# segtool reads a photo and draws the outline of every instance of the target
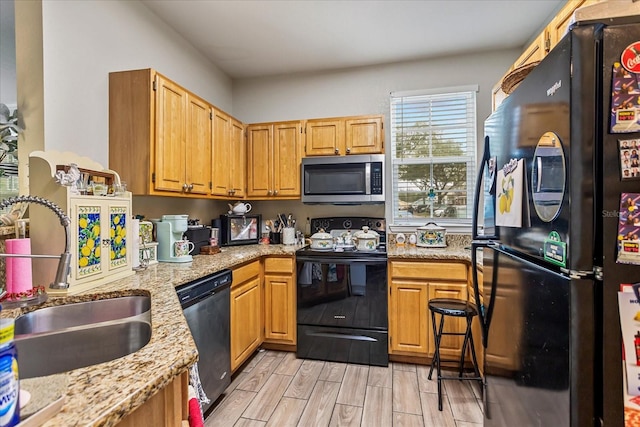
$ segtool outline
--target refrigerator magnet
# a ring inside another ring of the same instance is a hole
[[[524,175],[524,159],[511,159],[509,163],[505,164],[502,168],[497,171],[496,184],[496,206],[495,210],[496,214],[495,225],[500,226],[522,228],[523,206],[523,196],[525,188]]]
[[[627,140],[618,140],[619,148],[621,180],[640,180],[640,139],[631,139]]]
[[[624,66],[622,61],[627,53],[635,45],[630,45],[623,53],[621,57],[621,61],[613,63],[611,103],[610,130],[613,133],[630,133],[640,131],[640,73],[634,67],[632,71]]]
[[[622,193],[621,197],[618,224],[618,250],[617,263],[634,264],[640,265],[640,193]]]
[[[556,231],[552,231],[544,242],[544,259],[554,264],[562,267],[566,267],[566,243],[561,241],[560,235]]]

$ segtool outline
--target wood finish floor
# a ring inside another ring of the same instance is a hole
[[[434,371],[433,380],[428,380],[429,366],[390,362],[388,368],[380,367],[297,359],[295,353],[266,350],[257,352],[235,377],[220,401],[204,422],[206,427],[315,426],[409,427],[414,426],[461,427],[482,427],[483,418],[479,384],[475,381],[443,381],[443,411],[438,411],[437,384]]]

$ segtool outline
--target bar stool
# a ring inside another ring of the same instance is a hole
[[[435,351],[428,377],[431,380],[433,370],[435,365],[437,372],[438,404],[438,409],[442,412],[442,398],[441,381],[454,379],[461,380],[470,380],[479,381],[482,386],[482,378],[478,369],[477,362],[471,329],[471,324],[474,316],[478,315],[478,311],[475,304],[462,300],[446,298],[437,298],[429,301],[428,306],[431,313],[433,331],[435,343]],[[441,362],[454,362],[457,360],[442,360],[440,356],[440,346],[442,335],[451,335],[464,336],[464,338],[459,365],[459,372],[458,376],[442,376],[441,371]],[[445,316],[461,317],[465,317],[467,325],[465,333],[459,332],[443,332],[444,320]],[[473,366],[475,377],[463,377],[464,360],[466,349],[468,345],[470,345]],[[440,314],[440,321],[438,329],[436,328],[436,313]]]

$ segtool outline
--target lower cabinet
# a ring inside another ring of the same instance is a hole
[[[154,395],[141,406],[121,420],[117,427],[136,427],[143,426],[166,427],[174,427],[184,425],[188,425],[188,371],[186,371]]]
[[[389,264],[389,353],[395,355],[425,357],[432,357],[435,349],[431,317],[428,307],[429,300],[436,298],[448,298],[467,299],[467,268],[465,263],[420,261],[392,261]],[[441,342],[441,357],[446,359],[459,357],[463,340],[463,336],[444,336]],[[466,328],[466,320],[446,317],[444,332],[464,332]],[[435,317],[439,323],[439,316]]]
[[[231,290],[231,305],[230,309],[231,337],[231,370],[233,371],[245,361],[259,346],[262,342],[263,325],[261,276],[260,261],[254,261],[243,266],[233,269],[233,280]]]
[[[296,344],[296,301],[294,267],[294,257],[269,257],[264,259],[264,305],[265,309],[264,316],[264,341],[284,344]]]

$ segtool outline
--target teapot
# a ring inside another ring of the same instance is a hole
[[[232,213],[235,214],[241,215],[249,212],[252,208],[251,204],[238,201],[235,205],[228,204],[229,208],[230,208]]]

